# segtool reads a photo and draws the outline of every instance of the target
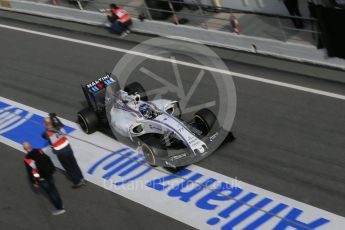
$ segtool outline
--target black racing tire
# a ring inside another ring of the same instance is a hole
[[[142,144],[142,153],[143,153],[145,158],[147,162],[150,166],[155,167],[157,166],[157,156],[155,155],[154,148],[153,148],[146,144]]]
[[[200,110],[194,114],[194,121],[197,126],[202,132],[205,137],[211,130],[216,123],[217,122],[217,118],[213,112],[210,110],[205,108]]]
[[[189,166],[181,166],[179,167],[174,167],[176,168],[168,167],[164,167],[164,169],[170,173],[175,174],[184,169],[188,167]]]
[[[130,95],[132,95],[136,93],[138,93],[139,94],[142,101],[147,101],[148,99],[146,92],[144,88],[141,84],[137,82],[134,82],[130,84],[125,87],[124,90],[125,91]]]
[[[97,115],[94,111],[89,108],[85,108],[77,113],[78,118],[78,122],[82,130],[87,134],[91,134],[97,131],[98,123],[99,123]]]
[[[145,143],[144,143],[141,145],[142,149],[142,153],[143,153],[148,164],[153,167],[157,167],[158,165],[159,158],[164,157],[166,157],[168,153],[167,152],[166,150],[159,148],[154,147],[149,145]]]

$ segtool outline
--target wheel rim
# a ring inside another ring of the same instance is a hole
[[[151,166],[155,166],[156,162],[156,160],[154,156],[154,154],[150,147],[146,145],[143,145],[142,148],[143,153],[147,161]]]

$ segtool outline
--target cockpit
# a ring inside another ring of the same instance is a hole
[[[140,113],[147,119],[153,119],[157,117],[160,113],[154,109],[151,105],[147,103],[144,103],[140,105],[139,108]]]

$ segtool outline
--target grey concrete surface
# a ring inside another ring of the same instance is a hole
[[[56,216],[51,215],[52,206],[44,196],[39,192],[31,189],[28,182],[23,162],[23,158],[24,154],[5,145],[0,143],[2,161],[0,169],[0,177],[2,184],[0,187],[0,229],[13,230],[27,230],[31,229],[44,230],[70,230],[97,229],[101,230],[122,229],[122,230],[133,229],[141,230],[162,229],[162,225],[166,229],[192,229],[192,228],[179,222],[136,203],[131,201],[90,183],[86,186],[77,190],[71,189],[71,184],[64,175],[60,171],[55,173],[56,185],[60,193],[67,211],[64,215]]]
[[[224,146],[208,158],[202,161],[198,165],[252,184],[343,216],[345,215],[345,158],[344,154],[345,142],[345,101],[243,79],[235,78],[238,101],[237,113],[233,130],[237,138],[235,142]],[[123,54],[111,51],[4,29],[0,29],[0,58],[0,95],[5,97],[45,111],[54,111],[66,119],[75,120],[75,114],[83,105],[83,97],[79,83],[92,80],[104,71],[110,71]],[[171,227],[186,228],[168,218],[91,185],[87,187],[85,193],[74,200],[72,190],[69,196],[69,184],[58,177],[59,183],[67,183],[63,186],[68,205],[71,205],[71,212],[79,209],[84,200],[97,191],[107,209],[100,205],[91,206],[97,215],[106,216],[107,223],[131,222],[129,230],[150,222],[148,216],[161,221]],[[263,58],[246,56],[257,61],[257,65],[239,63],[230,58],[223,59],[234,71],[254,74],[260,76],[320,89],[344,94],[345,86],[337,83],[314,79],[300,74],[294,74],[293,63]],[[8,22],[27,27],[111,45],[128,49],[147,36],[133,34],[123,40],[101,36],[90,35],[85,33],[73,33],[69,31],[18,22]],[[30,193],[31,204],[12,209],[4,207],[8,214],[2,222],[10,226],[18,223],[18,210],[29,212],[29,206],[36,202]],[[1,150],[5,152],[7,161],[3,168],[20,168],[20,153],[2,145]],[[6,199],[7,203],[19,205],[17,196],[7,191],[17,186],[16,192],[26,188],[23,182],[1,186],[2,194],[7,194],[10,198]],[[168,65],[149,61],[144,66],[165,74],[167,80],[173,80],[172,71],[167,71]],[[109,214],[114,209],[119,211],[130,209],[139,213],[124,214],[123,219],[113,219]],[[206,98],[212,84],[202,82],[200,91],[194,97],[196,101],[200,95]],[[297,72],[319,72],[318,67],[300,65]],[[243,54],[229,53],[223,50],[216,50],[224,56],[231,57]],[[189,76],[195,69],[183,68],[183,74]],[[341,74],[341,72],[332,70],[321,70],[331,74]],[[42,218],[42,224],[50,224],[51,219]],[[59,223],[68,225],[73,218]],[[18,174],[12,179],[16,181],[23,176]],[[288,72],[276,69],[283,69],[291,66]],[[191,85],[191,79],[185,82],[187,87]],[[133,216],[139,217],[135,219],[125,219]],[[149,82],[142,82],[147,87]],[[27,218],[34,216],[31,212]],[[266,68],[275,65],[274,69]],[[40,215],[46,215],[46,210]]]

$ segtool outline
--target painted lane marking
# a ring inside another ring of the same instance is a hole
[[[5,112],[4,114],[5,116],[1,119],[0,120],[0,129],[2,129],[7,126],[13,123],[14,123],[20,119],[20,118],[19,114],[20,115],[22,111],[18,109],[16,109],[13,113]]]
[[[345,224],[345,218],[251,185],[243,182],[238,185],[234,184],[234,179],[194,165],[180,172],[176,175],[169,175],[125,158],[124,153],[141,160],[142,156],[129,148],[100,133],[89,135],[84,134],[75,123],[62,119],[71,131],[70,135],[79,139],[70,138],[76,157],[87,179],[95,184],[187,224],[199,229],[341,229]],[[41,136],[41,127],[37,125],[47,113],[4,98],[0,97],[0,109],[10,106],[33,114],[32,120],[7,132],[0,136],[0,141],[21,151],[20,141],[28,138],[32,141]],[[202,185],[215,187],[214,191],[206,189]],[[44,146],[45,142],[41,139],[35,144]],[[54,155],[50,154],[56,164],[58,163]],[[103,149],[115,149],[114,153]],[[101,143],[104,148],[102,149],[96,146]],[[228,196],[221,196],[220,192],[228,194]],[[178,176],[186,177],[188,181],[182,179]],[[85,144],[92,141],[95,145]],[[28,123],[36,123],[35,127]]]
[[[30,119],[33,115],[32,113],[28,113],[23,117],[25,118],[21,119],[18,116],[12,117],[13,114],[10,112],[12,109],[15,109],[15,115],[16,114],[19,115],[24,111],[16,109],[12,106],[8,106],[1,109],[0,110],[0,135],[9,131],[23,124],[26,120]],[[1,104],[0,102],[0,107],[2,107]]]
[[[4,103],[3,100],[0,100],[0,115],[3,119],[0,119],[0,135],[21,144],[24,142],[26,137],[29,137],[30,141],[36,146],[40,148],[44,148],[44,147],[48,146],[48,142],[44,139],[41,136],[45,128],[35,125],[38,123],[42,124],[43,120],[43,117],[36,114],[27,110],[21,109],[20,107],[16,107],[7,103]],[[71,133],[74,129],[67,126],[66,129],[67,133]],[[18,116],[13,117],[15,114]],[[7,116],[1,116],[5,114]]]
[[[310,93],[324,96],[341,100],[345,100],[345,95],[330,92],[311,88],[283,82],[262,78],[255,76],[239,73],[229,71],[201,65],[177,60],[139,52],[130,50],[123,49],[118,47],[110,46],[98,43],[90,42],[58,35],[51,34],[17,27],[0,24],[0,28],[8,29],[23,32],[37,35],[61,40],[94,47],[110,50],[123,53],[130,54],[147,58],[154,60],[167,62],[195,68],[217,73],[223,74],[245,79],[278,86],[296,90]]]

